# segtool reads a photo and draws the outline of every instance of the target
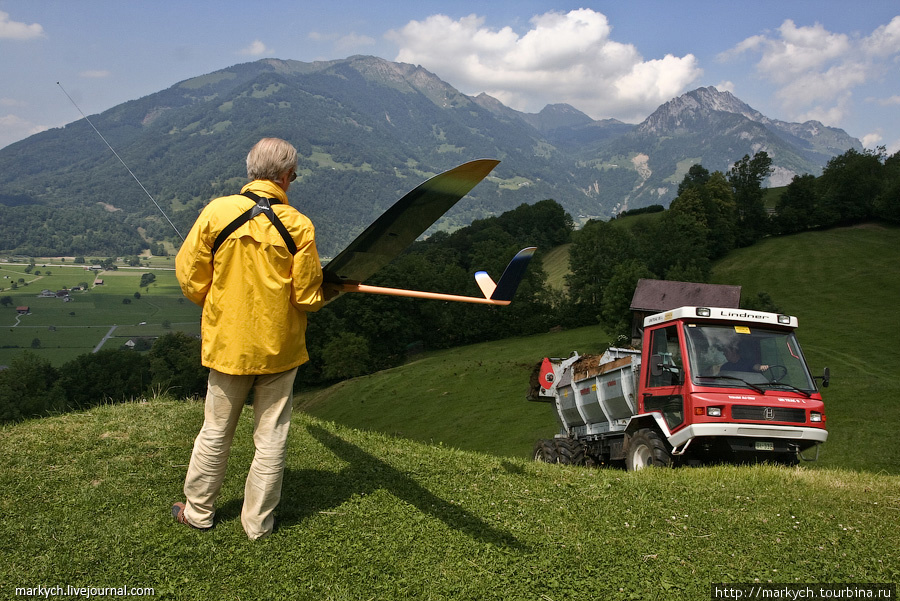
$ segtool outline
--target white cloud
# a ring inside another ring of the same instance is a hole
[[[736,87],[734,83],[729,80],[724,80],[713,86],[718,90],[722,92],[729,92],[734,94]]]
[[[892,155],[896,153],[900,152],[900,137],[892,142],[885,144],[888,155]]]
[[[851,93],[847,91],[841,98],[837,99],[832,103],[825,103],[804,107],[807,109],[802,112],[793,112],[793,118],[800,122],[815,120],[827,125],[831,125],[841,123],[845,117],[849,115],[852,111],[851,104]]]
[[[261,40],[254,40],[251,44],[239,51],[239,55],[252,56],[262,56],[266,54],[272,54],[272,52]]]
[[[887,57],[896,54],[900,51],[900,16],[896,16],[886,25],[881,26],[876,29],[871,36],[865,38],[863,44],[866,52],[872,56]]]
[[[895,95],[885,98],[868,98],[866,102],[874,102],[882,106],[887,106],[900,105],[900,95]]]
[[[775,84],[777,88],[775,95],[792,120],[816,119],[830,125],[839,125],[853,109],[852,97],[854,91],[888,73],[895,72],[894,59],[900,57],[900,17],[896,17],[889,23],[876,28],[869,37],[855,37],[828,31],[819,23],[809,26],[798,26],[790,19],[784,21],[775,34],[751,36],[719,56],[720,60],[727,61],[746,54],[758,54],[757,71],[761,77]]]
[[[876,148],[883,139],[882,133],[878,132],[872,132],[862,137],[861,142],[865,148]]]
[[[36,23],[29,25],[23,23],[10,20],[10,16],[7,12],[0,11],[0,39],[26,40],[38,38],[45,36],[42,26]]]
[[[546,103],[566,102],[596,118],[614,117],[627,121],[641,120],[661,104],[682,93],[702,73],[693,54],[680,57],[669,55],[659,59],[645,60],[633,45],[616,42],[610,38],[611,28],[605,15],[589,9],[578,9],[566,13],[550,12],[532,17],[529,31],[520,36],[510,26],[498,29],[485,26],[485,19],[474,14],[455,20],[437,13],[421,21],[411,21],[399,30],[392,30],[385,36],[399,46],[396,61],[422,65],[464,92],[472,94],[484,91],[516,109],[533,112],[541,109]]]

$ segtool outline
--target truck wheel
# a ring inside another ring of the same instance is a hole
[[[644,428],[639,430],[628,437],[626,455],[626,467],[628,471],[636,471],[649,466],[662,467],[671,467],[672,459],[670,454],[659,434],[653,430]]]
[[[558,452],[558,462],[562,464],[573,465],[585,465],[585,449],[583,444],[576,440],[571,438],[561,438],[556,440],[556,448]]]
[[[559,463],[559,456],[556,445],[554,440],[548,440],[539,440],[535,445],[533,453],[533,459],[538,462],[553,463]]]

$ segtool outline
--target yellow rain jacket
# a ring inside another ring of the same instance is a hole
[[[202,364],[223,373],[237,375],[281,373],[309,361],[305,341],[307,314],[324,306],[322,270],[314,239],[314,227],[309,219],[287,203],[287,196],[280,186],[267,180],[256,180],[243,187],[263,197],[279,199],[283,204],[272,204],[272,208],[287,229],[296,244],[297,252],[292,256],[279,233],[265,215],[259,215],[245,223],[223,241],[213,257],[212,248],[218,234],[255,203],[241,194],[215,199],[203,209],[176,257],[176,276],[186,297],[202,307]]]

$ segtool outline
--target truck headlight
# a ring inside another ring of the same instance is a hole
[[[721,417],[722,413],[722,407],[707,407],[706,412],[709,417]]]
[[[811,412],[810,415],[810,422],[822,422],[822,414],[817,412]]]

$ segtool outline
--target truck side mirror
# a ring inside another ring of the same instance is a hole
[[[662,364],[663,365],[662,355],[655,354],[650,356],[650,372],[652,376],[657,377],[661,376],[663,372]]]
[[[817,380],[822,379],[822,388],[828,388],[830,381],[830,369],[826,366],[823,371],[823,375],[814,377]]]

